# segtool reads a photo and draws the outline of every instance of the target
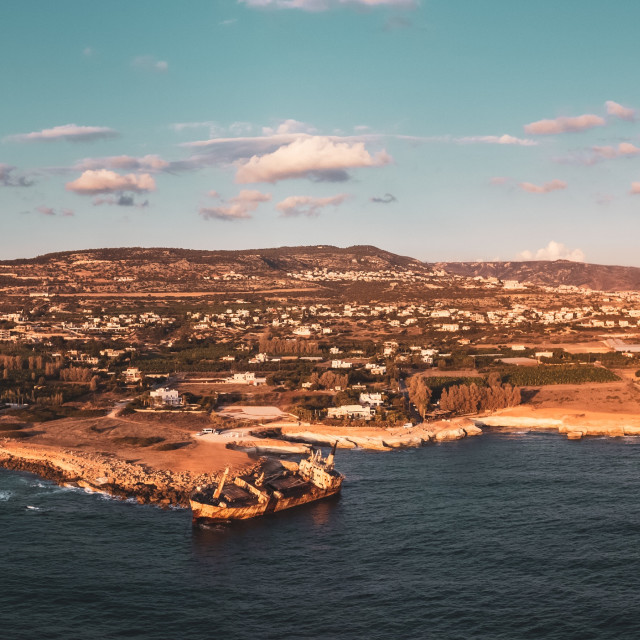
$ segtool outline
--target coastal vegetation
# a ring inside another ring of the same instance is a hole
[[[619,377],[607,368],[587,365],[580,366],[564,365],[554,366],[522,367],[502,372],[503,378],[510,383],[519,386],[537,386],[563,384],[582,384],[594,382],[600,383],[620,381]]]

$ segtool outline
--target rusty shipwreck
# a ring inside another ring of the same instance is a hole
[[[340,492],[344,477],[334,469],[334,461],[336,445],[327,457],[323,459],[321,451],[312,451],[308,458],[301,460],[299,464],[289,463],[274,473],[257,473],[239,476],[228,481],[228,468],[217,485],[197,488],[190,498],[194,524],[248,519],[290,508],[332,496]]]

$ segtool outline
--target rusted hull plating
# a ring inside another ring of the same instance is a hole
[[[242,520],[257,517],[268,513],[280,511],[329,497],[338,494],[341,489],[341,483],[335,487],[328,489],[313,487],[302,495],[278,498],[274,497],[268,502],[250,505],[245,507],[224,507],[197,502],[193,498],[190,502],[192,510],[194,523],[209,522],[223,522],[233,520]]]

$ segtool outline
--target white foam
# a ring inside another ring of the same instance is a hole
[[[6,501],[10,499],[12,495],[13,495],[11,491],[0,491],[0,501]]]

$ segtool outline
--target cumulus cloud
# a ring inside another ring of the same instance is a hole
[[[397,198],[391,194],[387,193],[383,195],[385,196],[379,197],[372,197],[371,196],[370,201],[376,203],[388,204],[397,201]]]
[[[39,131],[8,136],[4,141],[21,142],[34,142],[64,140],[78,142],[85,142],[94,141],[100,139],[115,137],[119,135],[117,131],[107,127],[85,126],[79,126],[75,124],[67,124]]]
[[[630,194],[635,195],[640,194],[640,182],[635,181],[631,183],[631,187]]]
[[[102,193],[110,193],[124,191],[143,192],[156,190],[155,179],[149,174],[129,174],[123,175],[104,169],[99,170],[85,170],[79,178],[66,184],[66,189],[79,194],[88,195],[94,195]]]
[[[325,11],[334,8],[347,5],[353,5],[371,7],[382,6],[404,8],[413,8],[417,4],[416,0],[239,0],[239,2],[253,8],[295,9],[313,12]]]
[[[517,259],[526,261],[535,260],[566,260],[578,262],[584,262],[585,258],[584,252],[580,249],[570,249],[563,244],[555,241],[550,241],[547,246],[534,252],[526,250],[517,255]]]
[[[162,73],[166,72],[168,69],[168,63],[165,61],[156,59],[154,56],[149,55],[137,56],[132,61],[132,66],[137,69],[143,71]]]
[[[289,196],[275,206],[281,213],[283,217],[296,217],[301,216],[314,217],[319,215],[322,209],[331,206],[335,207],[339,205],[347,199],[349,194],[339,194],[335,196],[321,198],[309,196]]]
[[[490,180],[490,184],[495,185],[501,185],[505,184],[510,181],[510,178],[503,176],[495,176],[497,177],[492,177]]]
[[[157,155],[150,154],[142,157],[136,157],[125,155],[100,158],[85,158],[74,165],[74,169],[82,171],[88,170],[109,169],[113,169],[135,171],[148,171],[155,172],[164,170],[170,168],[170,163],[164,160]]]
[[[25,175],[16,172],[17,168],[11,165],[0,163],[0,186],[13,187],[28,187],[32,185],[33,181]]]
[[[145,208],[149,206],[149,201],[145,200],[141,202],[136,202],[134,195],[130,194],[122,193],[117,196],[112,196],[98,197],[94,198],[93,203],[94,206],[108,205],[117,206],[128,207]]]
[[[537,121],[524,126],[525,133],[532,135],[549,135],[570,132],[579,132],[607,124],[603,118],[594,114],[585,114],[580,116],[570,117],[559,117],[555,119],[546,119]]]
[[[36,207],[36,211],[42,215],[49,216],[71,217],[75,215],[74,211],[68,208],[64,208],[57,210],[51,207],[43,206]]]
[[[561,180],[555,179],[542,185],[537,185],[532,183],[526,182],[519,183],[519,187],[523,190],[532,193],[548,193],[557,190],[562,190],[567,188],[567,183]]]
[[[624,120],[630,121],[634,121],[636,117],[636,113],[634,109],[625,107],[622,105],[613,101],[606,101],[605,106],[606,106],[607,114],[617,117]]]
[[[252,217],[251,212],[255,211],[260,204],[271,200],[271,194],[264,194],[256,190],[241,190],[237,196],[229,199],[228,204],[215,207],[200,207],[199,214],[205,219],[216,219],[230,221],[244,219],[248,219]],[[213,191],[208,193],[211,197],[218,198],[217,192]]]
[[[353,168],[381,166],[391,162],[392,158],[383,150],[372,156],[366,149],[363,142],[336,142],[328,137],[316,136],[296,140],[288,145],[281,147],[272,153],[261,156],[254,156],[239,167],[236,176],[236,181],[240,183],[267,182],[274,183],[281,180],[305,177],[320,179],[327,178],[325,172],[343,172]],[[340,179],[344,174],[340,173]]]

